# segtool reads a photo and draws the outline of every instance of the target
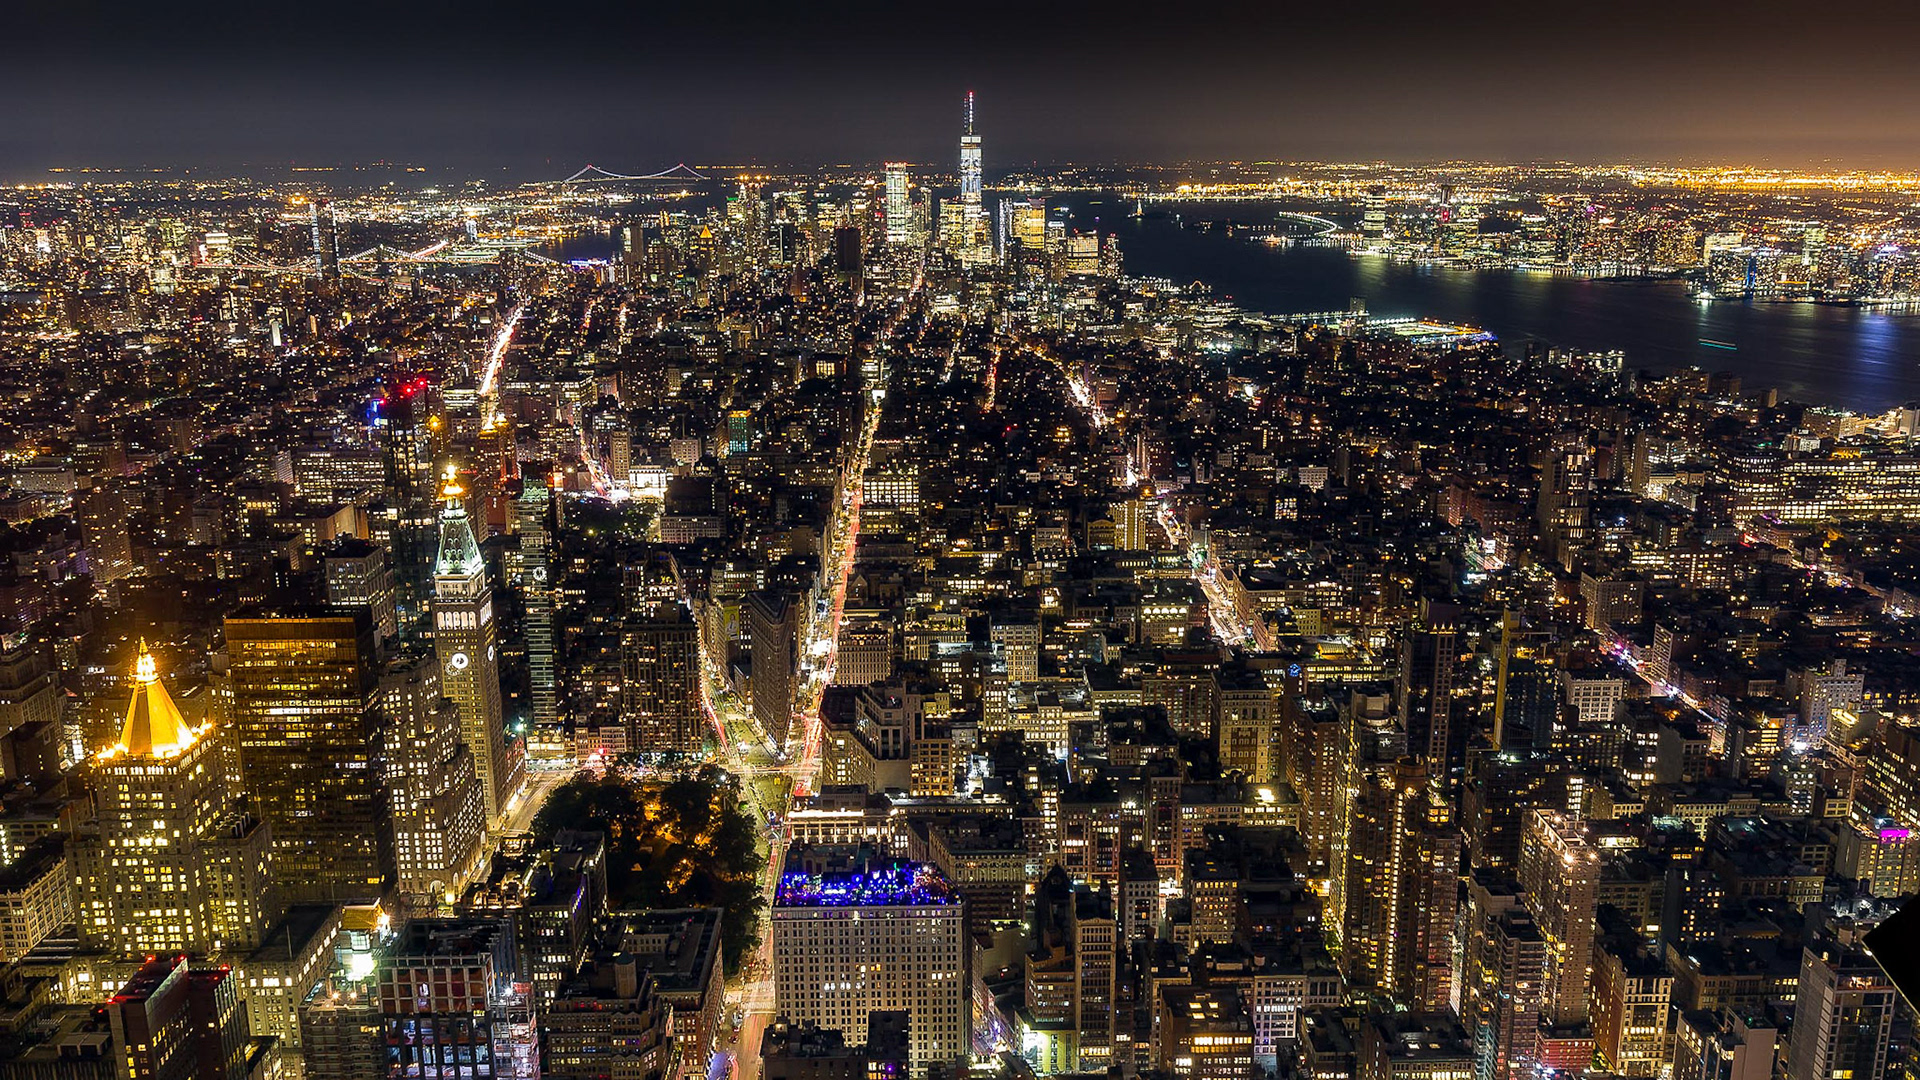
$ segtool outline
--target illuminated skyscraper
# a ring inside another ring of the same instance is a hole
[[[386,551],[378,546],[356,538],[340,541],[322,557],[328,605],[339,607],[367,607],[374,623],[377,642],[385,642],[397,635],[398,625],[395,604],[395,582]]]
[[[550,516],[551,492],[540,477],[526,476],[515,504],[515,530],[519,541],[518,558],[519,582],[525,608],[526,643],[532,728],[535,733],[550,733],[558,724],[558,700],[555,667],[554,608],[550,553],[551,541]]]
[[[1446,794],[1456,791],[1464,772],[1467,724],[1452,714],[1460,666],[1458,608],[1448,603],[1422,599],[1418,620],[1406,630],[1396,697],[1410,753],[1423,760]]]
[[[122,955],[243,949],[257,945],[268,920],[271,844],[266,826],[238,812],[231,799],[217,733],[208,722],[194,727],[182,714],[160,680],[156,664],[143,645],[135,666],[134,689],[119,738],[95,758],[95,819],[73,842],[78,932],[88,944]]]
[[[1459,844],[1449,803],[1419,763],[1403,758],[1393,762],[1374,762],[1358,772],[1349,812],[1342,961],[1351,984],[1385,994],[1419,1009],[1438,1009],[1450,1000],[1453,980],[1451,942],[1456,903]]]
[[[316,271],[323,279],[331,280],[339,278],[339,250],[336,224],[330,201],[324,198],[316,197],[311,204],[311,229]]]
[[[1825,940],[1804,947],[1785,1074],[1788,1080],[1885,1080],[1892,1072],[1889,1066],[1900,997],[1885,971],[1867,952]]]
[[[966,97],[963,130],[960,146],[959,177],[962,243],[957,246],[962,261],[972,264],[987,261],[992,255],[991,239],[982,204],[982,159],[981,138],[975,130],[974,94],[969,90]]]
[[[884,205],[886,241],[890,244],[904,245],[911,243],[913,239],[910,202],[909,197],[910,185],[906,163],[890,162],[885,165],[885,200]]]
[[[424,620],[430,588],[433,553],[433,424],[425,380],[415,379],[392,389],[373,413],[373,424],[382,447],[388,520],[387,530],[391,554],[390,565],[396,580],[395,604],[399,629],[403,637],[416,634]]]
[[[274,616],[230,616],[224,624],[232,686],[232,714],[243,786],[273,831],[274,879],[287,902],[324,902],[382,895],[393,880],[393,863],[387,801],[375,759],[381,729],[372,623],[364,609],[355,612]]]
[[[959,174],[960,198],[963,205],[978,208],[982,199],[982,160],[981,137],[975,132],[974,95],[970,89],[966,94],[963,133],[960,144]]]
[[[1374,185],[1368,188],[1364,199],[1361,230],[1364,237],[1370,242],[1376,244],[1383,243],[1386,237],[1387,226],[1386,209],[1386,194],[1384,186]]]
[[[390,798],[398,888],[410,897],[437,904],[449,893],[458,895],[483,867],[485,832],[481,790],[471,754],[460,738],[458,709],[443,693],[438,659],[430,655],[416,655],[390,664],[381,679],[382,706],[389,725],[386,742],[386,779]]]
[[[709,732],[703,711],[699,685],[701,674],[698,629],[689,612],[679,603],[661,603],[631,615],[622,631],[622,684],[621,715],[629,745],[642,751],[700,753]]]
[[[1592,843],[1583,822],[1550,810],[1536,809],[1529,814],[1520,849],[1519,876],[1547,947],[1546,984],[1543,1013],[1546,1023],[1559,1028],[1587,1022],[1598,884],[1601,862],[1599,851]]]
[[[486,571],[463,500],[467,493],[450,477],[441,493],[445,504],[440,517],[440,544],[435,566],[434,643],[441,664],[445,693],[458,705],[463,738],[473,755],[481,784],[489,829],[498,825],[521,778],[521,760],[506,744],[498,665],[497,624]]]
[[[1535,923],[1517,898],[1511,884],[1484,873],[1475,875],[1469,883],[1461,974],[1461,1019],[1473,1042],[1477,1077],[1487,1080],[1511,1080],[1536,1075],[1543,973],[1547,948]]]
[[[751,649],[751,673],[750,684],[753,713],[761,729],[777,743],[783,743],[788,736],[793,712],[801,604],[795,597],[785,593],[755,592],[746,597],[745,609]]]
[[[802,847],[790,851],[771,909],[772,960],[779,1007],[791,1020],[843,1031],[862,1031],[871,1010],[904,1008],[910,1015],[911,1055],[916,1071],[931,1062],[950,1062],[970,1052],[970,947],[962,901],[939,871],[929,865],[881,858],[863,849]]]

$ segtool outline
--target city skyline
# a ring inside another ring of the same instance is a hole
[[[1687,109],[1721,107],[1667,70],[1720,81],[1786,32],[1763,7],[1726,26],[1696,11],[1431,12],[1402,5],[1180,16],[1151,9],[947,11],[928,27],[891,8],[679,12],[318,7],[281,21],[228,2],[160,13],[104,5],[34,11],[25,40],[85,43],[35,127],[0,137],[167,145],[191,173],[76,173],[0,188],[0,874],[0,1080],[1916,1080],[1918,1019],[1880,948],[1920,889],[1920,174],[1909,169],[1476,162],[1022,164],[1021,145],[1097,145],[1088,108],[1153,139],[1301,138],[1323,115],[1262,116],[1303,77],[1350,111],[1387,101],[1456,144],[1482,126],[1656,96],[1696,152]],[[410,151],[514,157],[592,137],[625,146],[517,178],[412,166],[230,168],[221,156],[250,145],[375,146],[406,128]],[[1876,92],[1872,49],[1841,77],[1819,31],[1794,38],[1806,117]],[[886,139],[870,164],[707,165],[698,143],[827,152]],[[623,61],[573,85],[554,66],[588,34]],[[643,64],[655,90],[690,95],[663,113],[623,97]],[[1631,107],[1562,132],[1597,154]],[[1551,53],[1556,77],[1529,101],[1508,85]],[[197,79],[221,100],[153,123]],[[657,114],[675,121],[636,141],[623,124]],[[1779,90],[1735,81],[1745,109]],[[1465,91],[1420,93],[1441,68]]]

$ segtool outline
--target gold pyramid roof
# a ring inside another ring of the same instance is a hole
[[[121,753],[162,758],[175,756],[190,747],[200,733],[188,723],[160,681],[156,664],[142,639],[135,667],[136,686],[131,699],[118,743],[107,751],[109,755]]]

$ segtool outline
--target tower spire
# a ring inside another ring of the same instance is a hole
[[[181,752],[194,742],[199,733],[189,725],[160,681],[156,663],[142,637],[134,669],[135,686],[118,743],[106,752],[109,756],[121,753],[153,757],[171,757]]]
[[[479,571],[482,561],[470,520],[464,505],[465,489],[458,481],[456,468],[449,464],[444,475],[441,497],[443,504],[439,524],[439,545],[435,568],[436,576],[471,576]]]
[[[966,94],[965,100],[964,123],[964,135],[970,136],[974,135],[974,93],[970,88]]]

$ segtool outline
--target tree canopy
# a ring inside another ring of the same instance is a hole
[[[765,903],[759,884],[765,861],[757,846],[755,823],[740,804],[738,781],[712,765],[705,765],[666,781],[634,781],[616,774],[577,777],[553,792],[533,822],[535,843],[546,844],[562,829],[594,830],[606,834],[609,898],[612,905],[656,908],[715,907],[723,908],[722,935],[726,966],[732,973],[760,941],[759,914]]]

